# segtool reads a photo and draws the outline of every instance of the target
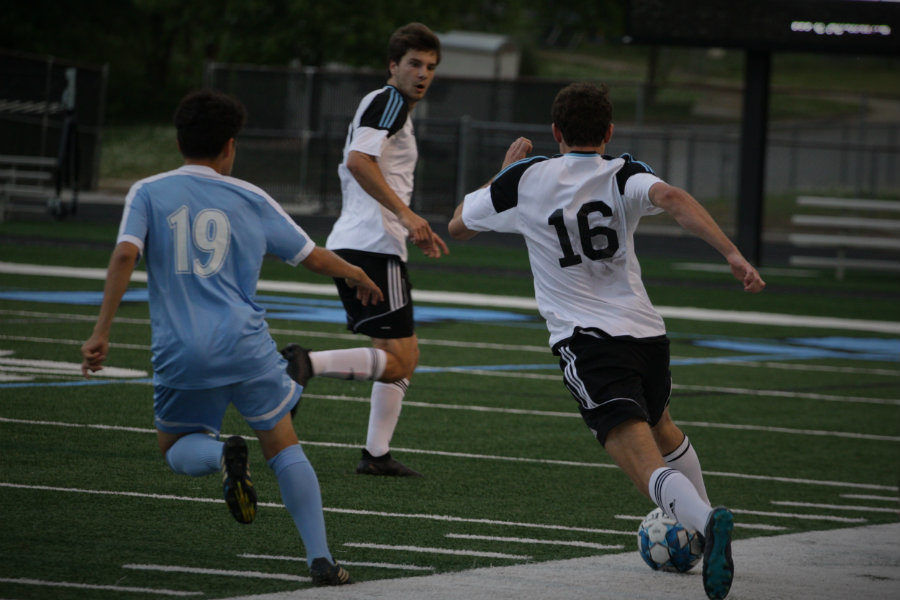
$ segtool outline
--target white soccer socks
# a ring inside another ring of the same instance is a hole
[[[700,463],[696,452],[685,434],[683,442],[673,451],[663,457],[667,465],[678,470],[686,476],[691,482],[702,499],[709,505],[709,500],[705,487]]]
[[[314,375],[325,377],[354,380],[376,380],[383,374],[387,361],[387,354],[381,349],[362,347],[357,348],[310,352],[309,356]]]
[[[687,527],[702,533],[712,509],[708,503],[703,500],[690,480],[682,473],[674,468],[662,467],[655,470],[652,474],[649,481],[649,493],[651,498],[666,514],[680,522]]]
[[[366,450],[374,457],[382,456],[390,450],[390,441],[397,425],[402,407],[402,401],[408,389],[410,379],[402,379],[391,383],[375,382],[372,387],[370,413],[366,445]]]

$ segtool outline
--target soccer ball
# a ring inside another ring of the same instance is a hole
[[[702,547],[700,537],[696,531],[687,528],[679,522],[667,516],[659,507],[647,514],[642,522],[637,533],[637,543],[640,556],[652,569],[670,572],[687,572],[697,564],[702,557]]]

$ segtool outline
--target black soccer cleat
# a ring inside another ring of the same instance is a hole
[[[279,351],[287,362],[286,370],[288,375],[303,388],[305,388],[310,378],[313,377],[313,371],[309,355],[309,350],[297,344],[290,344]],[[292,420],[295,417],[300,405],[300,399],[290,411]]]
[[[255,519],[257,504],[257,496],[250,476],[247,444],[241,436],[231,436],[224,442],[222,466],[223,476],[223,491],[225,500],[233,516],[239,523],[248,524]]]
[[[332,564],[324,557],[320,557],[313,560],[310,567],[310,572],[313,584],[319,586],[334,586],[347,584],[351,583],[349,573],[342,567],[336,563]]]
[[[356,468],[356,473],[360,474],[386,476],[411,477],[423,477],[422,474],[406,466],[402,463],[392,458],[389,452],[382,456],[377,457],[373,457],[366,449],[362,449],[362,457]]]
[[[289,376],[300,385],[306,387],[308,380],[314,376],[309,354],[309,350],[297,344],[290,344],[279,351],[288,363],[286,370]]]
[[[727,508],[718,507],[713,510],[706,524],[703,537],[704,542],[702,576],[704,588],[707,595],[711,600],[723,600],[727,595],[731,587],[734,575],[734,567],[731,550],[731,538],[734,525],[733,514]]]

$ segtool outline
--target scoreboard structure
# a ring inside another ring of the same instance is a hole
[[[628,3],[626,14],[626,30],[629,41],[642,44],[685,45],[751,49],[763,51],[786,51],[900,54],[900,0],[633,0]]]
[[[765,172],[765,157],[771,54],[775,52],[798,52],[900,55],[900,0],[627,0],[625,23],[625,42],[634,44],[734,48],[744,50],[746,56],[737,219],[737,244],[753,264],[760,265],[760,254]]]

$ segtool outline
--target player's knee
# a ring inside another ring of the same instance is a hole
[[[418,363],[419,352],[417,347],[405,352],[399,353],[387,352],[388,359],[387,363],[379,381],[388,383],[411,378],[414,371]]]

